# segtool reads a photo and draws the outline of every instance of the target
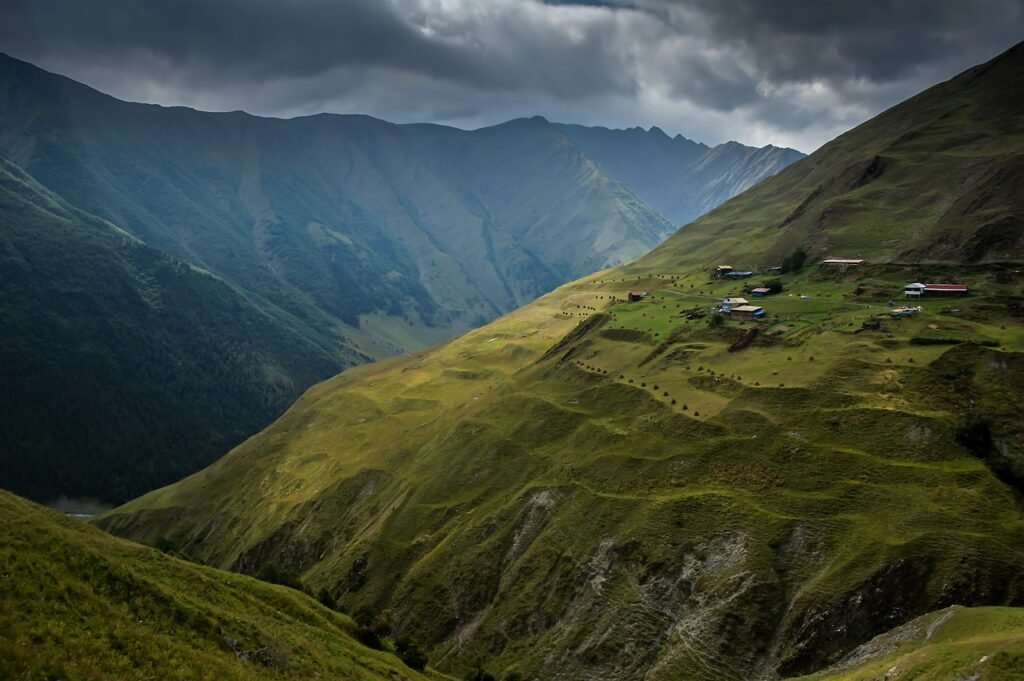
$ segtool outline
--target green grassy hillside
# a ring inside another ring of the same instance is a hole
[[[250,573],[269,563],[330,591],[345,604],[395,612],[396,625],[433,645],[432,653],[446,669],[459,670],[483,655],[503,670],[539,674],[543,678],[746,678],[773,670],[791,674],[815,669],[908,617],[951,603],[1003,603],[1024,599],[1024,531],[1012,489],[1020,487],[1022,421],[1009,396],[1024,394],[1024,326],[1007,311],[1023,302],[1016,284],[997,284],[995,273],[980,271],[968,279],[986,293],[954,305],[932,300],[915,319],[889,319],[885,300],[910,273],[875,270],[837,281],[817,273],[784,277],[787,288],[813,296],[773,298],[771,320],[748,349],[729,352],[754,326],[729,322],[717,328],[679,315],[736,289],[698,276],[625,281],[606,275],[559,290],[522,310],[434,351],[352,370],[311,390],[279,422],[201,473],[130,503],[101,520],[104,528],[152,542],[165,535],[196,559]],[[933,326],[999,342],[1000,346],[915,344]],[[988,446],[965,447],[959,435],[966,415],[987,425]],[[641,303],[609,302],[636,285],[654,292]],[[859,285],[878,293],[853,296]]]
[[[1024,420],[1016,406],[1024,396],[1024,300],[1018,266],[992,263],[874,264],[845,272],[808,267],[776,276],[784,291],[763,301],[768,313],[762,323],[723,320],[710,310],[721,297],[746,294],[741,283],[710,279],[705,264],[723,227],[718,213],[691,226],[635,265],[594,274],[441,347],[346,372],[309,390],[279,421],[205,470],[101,517],[104,528],[152,543],[163,537],[203,562],[248,573],[270,566],[328,590],[345,605],[389,613],[397,630],[427,643],[442,670],[461,671],[483,658],[493,670],[547,679],[767,679],[813,673],[838,663],[860,644],[926,613],[955,604],[992,605],[1024,603],[1024,526],[1018,502],[1024,489]],[[991,130],[987,109],[963,105],[962,88],[980,101],[1016,91],[1024,50],[1017,49],[943,87],[962,130]],[[892,317],[889,303],[908,281],[967,282],[973,293],[964,299],[925,299],[912,317]],[[797,220],[755,236],[767,255],[820,246]],[[958,172],[946,153],[922,154],[922,175],[905,170],[906,191],[924,194],[935,184],[933,155]],[[814,168],[842,168],[843,145],[832,144],[782,173],[787,178]],[[985,210],[1020,219],[1019,196],[1007,183],[986,199]],[[939,117],[938,103],[927,93],[883,115],[911,120],[920,106]],[[762,194],[759,186],[728,205],[727,212]],[[960,186],[958,199],[969,203],[978,186]],[[1003,147],[1012,160],[1016,137],[1008,132]],[[628,290],[648,291],[642,301],[626,302]]]
[[[382,680],[442,678],[432,672],[426,675],[407,668],[393,653],[369,649],[352,639],[355,626],[348,617],[329,610],[299,591],[196,565],[107,535],[84,523],[43,508],[0,490],[0,581],[0,677],[12,681],[34,679],[188,679],[231,680],[324,678]]]

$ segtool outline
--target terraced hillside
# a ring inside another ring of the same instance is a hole
[[[352,606],[388,613],[396,630],[428,643],[441,669],[461,672],[483,658],[492,670],[543,679],[773,679],[823,671],[877,635],[942,607],[1024,603],[1024,525],[1018,503],[1024,488],[1024,420],[1016,406],[1024,395],[1024,299],[1019,264],[961,262],[941,264],[873,263],[847,270],[805,267],[736,282],[709,277],[722,217],[715,212],[632,265],[584,278],[455,341],[421,353],[351,370],[309,390],[279,421],[200,473],[127,504],[99,520],[105,529],[145,541],[170,540],[194,559],[247,573],[271,565]],[[1018,94],[1024,49],[1018,49],[941,87],[965,130],[988,129],[988,117],[972,118],[955,95],[964,87]],[[920,312],[894,318],[890,302],[911,281],[961,281],[972,288],[966,299],[922,299]],[[763,322],[727,320],[711,311],[716,301],[775,278],[783,291],[765,299]],[[793,220],[776,231],[779,260],[811,234]],[[1018,197],[1005,183],[985,209],[1019,217]],[[833,145],[794,165],[786,176],[832,165]],[[763,196],[757,187],[722,209],[732,215],[747,202],[752,224]],[[1010,158],[1020,152],[1019,138],[1007,133],[1002,146]],[[926,92],[903,107],[937,106]],[[938,153],[952,169],[973,159]],[[925,193],[935,180],[925,172],[917,189]],[[959,195],[966,201],[977,190],[964,184]],[[648,292],[639,301],[626,300],[630,290]],[[1024,260],[1010,248],[1003,260]]]
[[[394,654],[370,649],[352,639],[355,626],[348,617],[331,611],[295,590],[200,566],[106,535],[81,521],[68,518],[0,490],[0,521],[5,529],[0,538],[0,677],[13,681],[33,679],[195,679],[226,680],[335,678],[395,681],[443,677],[434,673],[422,674],[406,667]]]

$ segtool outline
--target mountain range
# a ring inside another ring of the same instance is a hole
[[[104,529],[148,544],[168,543],[193,560],[251,575],[270,567],[349,609],[377,612],[397,634],[420,642],[438,669],[459,675],[484,663],[507,678],[739,680],[793,678],[1020,678],[1020,609],[1024,601],[1024,421],[1017,406],[1024,397],[1024,322],[1021,167],[1024,140],[1024,43],[887,111],[698,219],[635,262],[585,276],[447,344],[346,371],[312,388],[271,426],[198,473],[111,511],[96,521]],[[896,305],[906,283],[919,281],[963,283],[970,295]],[[714,311],[719,300],[747,296],[764,312],[760,322]],[[715,277],[722,264],[753,271],[749,278]]]
[[[630,260],[670,235],[675,217],[696,213],[799,157],[795,151],[728,144],[712,148],[651,131],[642,151],[621,158],[615,149],[633,146],[637,131],[596,131],[529,118],[471,132],[435,125],[397,125],[365,116],[319,115],[287,120],[123,102],[10,57],[0,55],[0,158],[4,204],[0,208],[0,318],[6,329],[0,344],[0,379],[5,387],[0,418],[0,483],[36,499],[86,495],[118,502],[196,470],[273,419],[307,387],[346,367],[437,343],[500,316],[575,277]],[[663,170],[665,180],[650,193],[665,215],[637,196],[648,189],[639,166]]]

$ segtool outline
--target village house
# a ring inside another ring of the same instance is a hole
[[[762,307],[748,304],[731,308],[729,312],[730,317],[737,319],[756,319],[765,315],[765,311]]]
[[[940,283],[940,284],[911,283],[904,287],[905,296],[908,298],[919,298],[925,296],[933,297],[942,296],[957,296],[966,295],[970,292],[968,285]]]
[[[771,289],[766,287],[757,287],[752,289],[751,288],[751,292],[754,296],[761,297],[765,297],[771,293]]]
[[[730,297],[722,299],[720,306],[723,312],[728,313],[731,308],[747,305],[750,303],[745,298],[737,297]]]
[[[726,265],[720,265],[715,267],[712,273],[713,278],[718,279],[733,271],[733,267]]]
[[[647,295],[647,291],[628,291],[628,302],[637,302],[643,299]]]

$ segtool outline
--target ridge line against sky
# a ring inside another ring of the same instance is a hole
[[[364,113],[394,122],[430,122],[472,129],[526,116],[613,128],[654,127],[712,145],[731,140],[757,146],[769,144],[808,151],[906,98],[1002,52],[1024,36],[1024,0],[870,0],[811,3],[800,0],[304,0],[147,0],[8,0],[0,6],[0,50],[125,100],[184,106],[211,111],[243,110],[257,115],[287,117],[320,113]]]

